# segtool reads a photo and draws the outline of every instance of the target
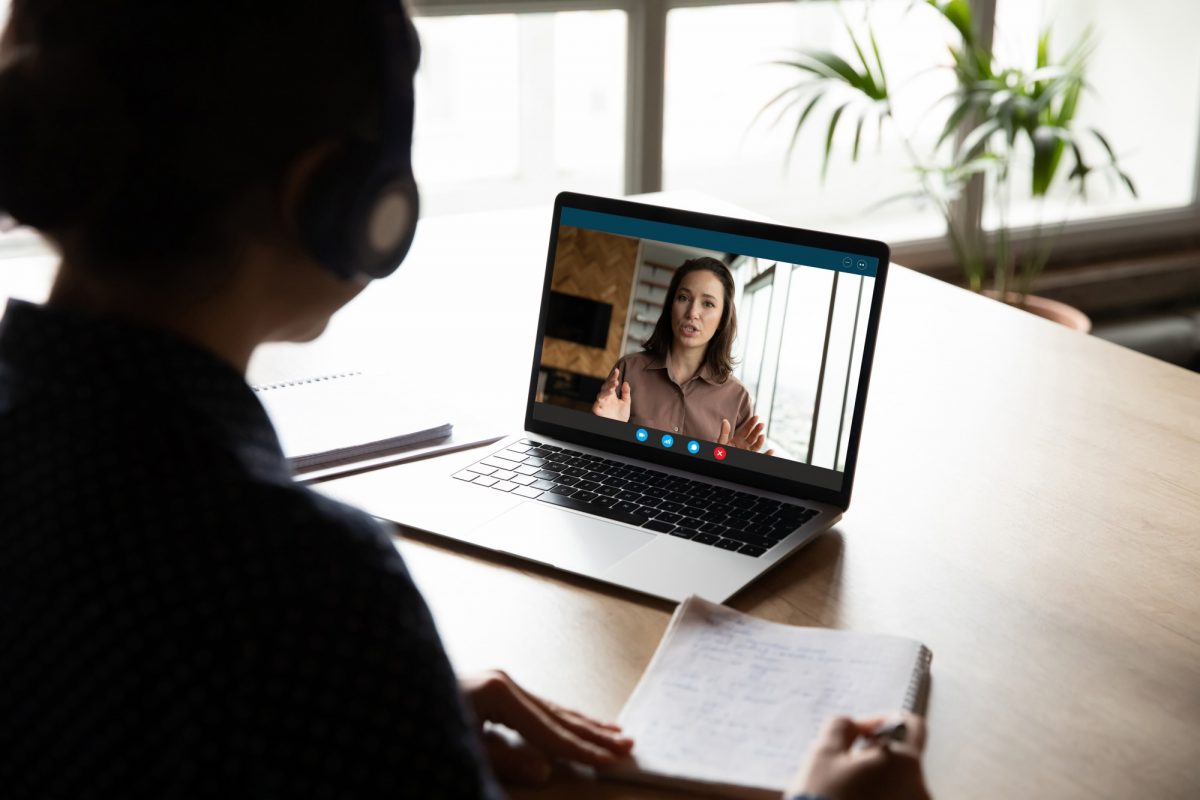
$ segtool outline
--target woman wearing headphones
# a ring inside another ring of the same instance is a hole
[[[251,355],[262,342],[312,340],[340,307],[402,260],[415,225],[417,200],[410,167],[412,80],[419,52],[412,24],[397,0],[262,0],[231,5],[198,0],[15,0],[0,45],[0,210],[43,233],[62,257],[47,304],[10,302],[0,322],[0,505],[0,782],[6,797],[499,797],[495,779],[544,782],[555,758],[607,765],[632,749],[617,729],[531,695],[501,673],[460,680],[453,674],[425,605],[383,528],[367,515],[296,485],[268,419],[243,376]],[[833,761],[822,757],[802,788],[824,790]],[[497,722],[522,734],[519,748],[481,726]]]

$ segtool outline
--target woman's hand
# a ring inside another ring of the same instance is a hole
[[[894,798],[898,800],[928,800],[929,795],[924,783],[920,759],[925,740],[925,726],[921,717],[906,713],[903,719],[906,730],[904,741],[870,745],[859,749],[851,747],[859,737],[868,737],[886,718],[852,720],[845,717],[835,717],[826,722],[822,732],[810,750],[803,765],[787,789],[786,796],[805,793],[837,800],[875,800],[879,798]]]
[[[628,382],[620,383],[619,369],[615,367],[601,388],[593,405],[592,412],[596,415],[628,423],[630,417],[631,397],[631,389]]]
[[[731,434],[732,426],[728,419],[722,419],[721,429],[717,440],[718,444],[745,450],[756,451],[762,448],[765,443],[765,424],[760,421],[758,416],[751,416],[736,432]],[[774,449],[768,449],[765,454],[769,456],[774,455]]]
[[[633,745],[632,740],[620,734],[620,727],[594,720],[574,711],[562,708],[522,689],[503,672],[493,671],[479,675],[460,679],[460,688],[472,707],[481,726],[480,735],[494,771],[502,781],[535,784],[545,783],[550,777],[553,759],[568,759],[595,766],[613,764],[629,753]],[[502,725],[521,735],[523,742],[515,743],[500,732],[490,728],[489,723]]]

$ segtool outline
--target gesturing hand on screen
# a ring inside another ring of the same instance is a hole
[[[596,415],[628,423],[630,417],[631,395],[631,389],[628,382],[620,383],[619,369],[614,367],[612,372],[601,388],[593,405],[592,412]]]
[[[732,426],[728,419],[723,419],[717,443],[741,449],[756,451],[762,448],[765,443],[765,425],[760,421],[758,416],[752,416],[735,432],[731,434]],[[774,449],[768,449],[764,455],[774,455]]]

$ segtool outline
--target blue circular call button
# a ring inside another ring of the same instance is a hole
[[[641,442],[647,441],[649,435],[647,430],[644,428],[638,428],[635,433],[636,439]]]
[[[690,454],[697,454],[700,450],[700,446],[699,442],[695,440],[692,440],[688,442],[687,448]]]
[[[669,448],[673,446],[674,442],[673,436],[669,434],[664,434],[661,439],[662,447]]]

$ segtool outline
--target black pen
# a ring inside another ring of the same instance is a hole
[[[906,724],[902,721],[894,721],[882,724],[869,733],[866,737],[872,744],[886,744],[890,742],[899,742],[905,739],[907,732]]]

